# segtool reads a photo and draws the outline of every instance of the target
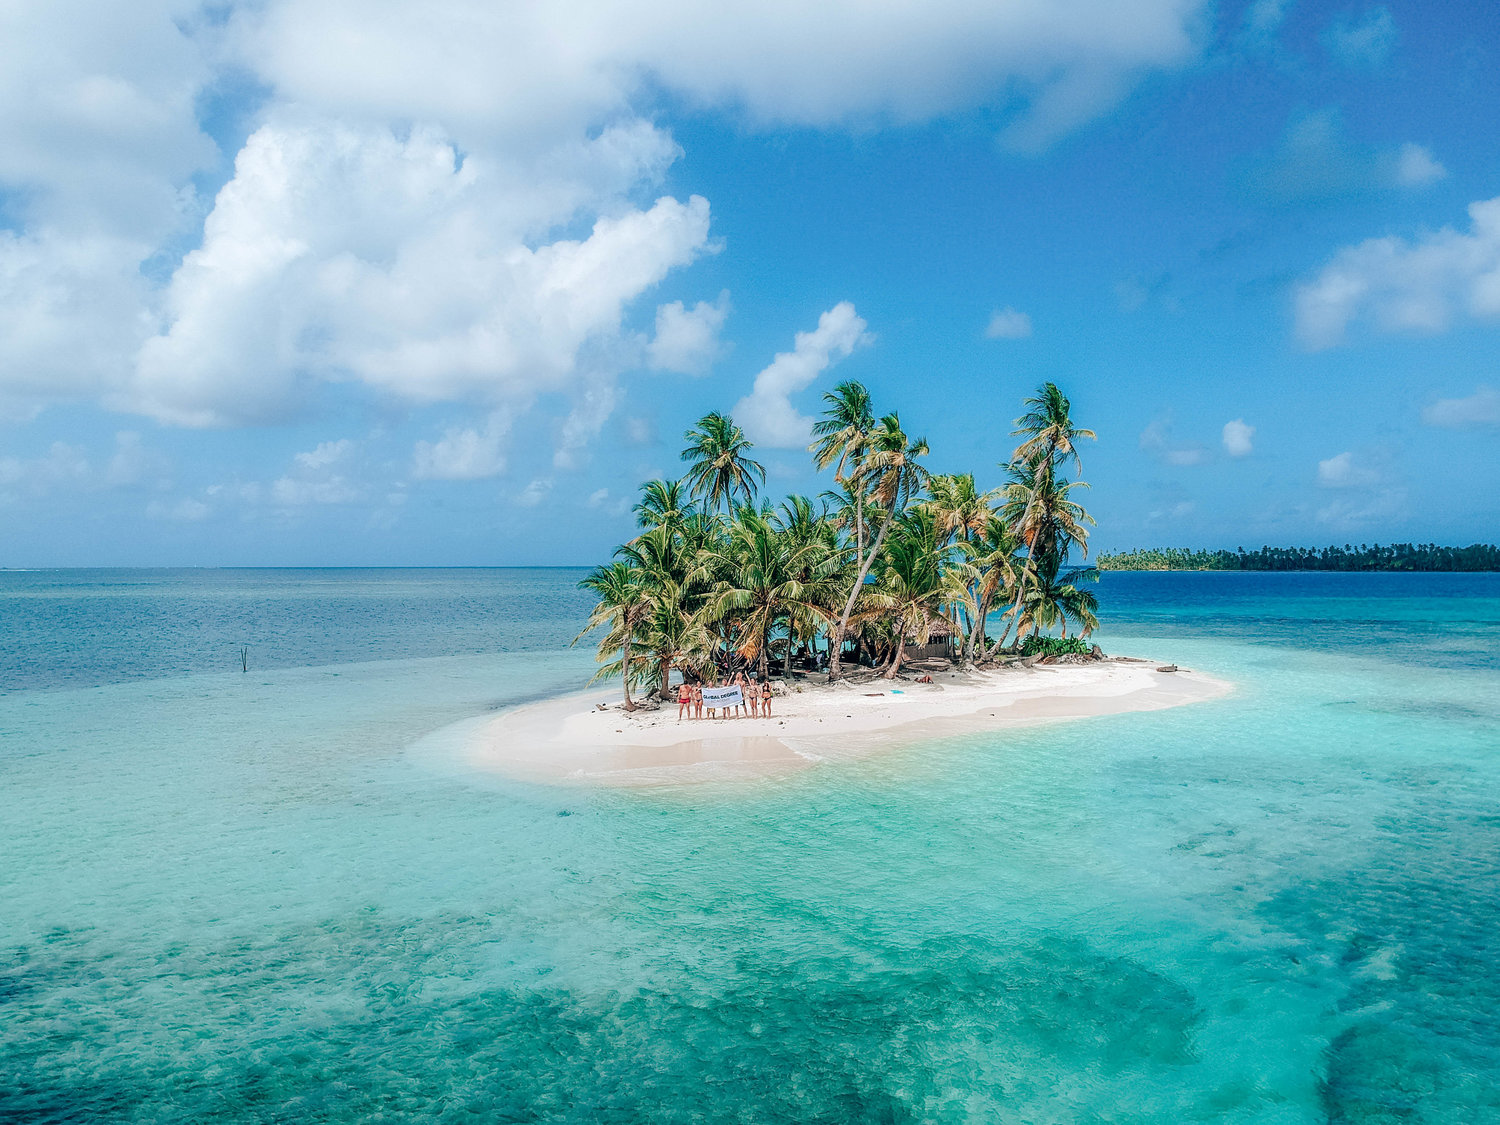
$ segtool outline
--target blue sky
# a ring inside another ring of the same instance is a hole
[[[597,562],[629,531],[628,504],[642,478],[680,473],[681,432],[707,409],[731,410],[758,442],[776,492],[824,489],[801,449],[821,392],[856,377],[932,444],[932,467],[997,483],[1021,399],[1043,379],[1060,382],[1100,441],[1083,455],[1098,548],[1490,540],[1500,534],[1500,16],[1493,3],[1318,5],[1287,0],[1211,5],[1179,0],[927,4],[723,5],[711,24],[687,3],[428,4],[302,0],[204,6],[161,0],[125,7],[68,1],[10,6],[0,23],[0,565],[561,564]]]

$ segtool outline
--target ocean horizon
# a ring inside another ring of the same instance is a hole
[[[18,1121],[690,1120],[1476,1122],[1500,1113],[1500,818],[1500,575],[1106,573],[1099,587],[1105,651],[1173,661],[1233,682],[1230,697],[1186,707],[924,741],[782,778],[625,791],[514,782],[466,770],[442,749],[442,732],[497,710],[580,687],[595,667],[589,645],[568,648],[591,604],[571,574],[548,569],[256,570],[0,572],[0,896],[0,1119]]]

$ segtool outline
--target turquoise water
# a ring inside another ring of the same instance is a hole
[[[392,1121],[1483,1122],[1500,1120],[1500,584],[1497,576],[1106,575],[1104,645],[1215,672],[1239,685],[1232,697],[1204,705],[920,745],[767,782],[640,791],[558,789],[464,776],[421,750],[435,730],[495,708],[576,685],[592,665],[587,651],[566,649],[585,608],[567,571],[212,572],[0,572],[0,1120],[7,1122]]]

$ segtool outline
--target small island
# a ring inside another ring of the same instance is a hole
[[[474,765],[537,777],[652,782],[664,771],[691,765],[701,776],[785,769],[901,738],[1180,705],[1224,693],[1228,684],[1160,662],[1108,657],[1088,639],[1098,626],[1097,569],[1088,564],[1090,516],[1077,497],[1087,483],[1063,475],[1080,467],[1079,443],[1096,435],[1074,423],[1068,396],[1050,382],[1025,401],[999,486],[981,490],[972,472],[937,474],[927,468],[928,442],[907,433],[897,412],[877,416],[866,387],[846,381],[827,394],[809,449],[819,470],[831,471],[831,487],[816,498],[792,494],[777,504],[762,495],[767,475],[742,429],[728,415],[711,412],[686,433],[684,478],[646,482],[634,510],[640,532],[581,582],[598,600],[578,641],[597,637],[598,680],[621,680],[617,702],[587,694],[522,707],[488,722],[471,749]]]

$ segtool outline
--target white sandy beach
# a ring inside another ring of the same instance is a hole
[[[1199,672],[1160,672],[1155,662],[1109,660],[1095,663],[1009,668],[987,672],[933,674],[933,684],[878,679],[827,685],[819,678],[783,684],[778,680],[772,718],[678,719],[676,706],[627,713],[620,705],[618,688],[573,694],[505,711],[479,729],[465,753],[470,765],[483,770],[535,780],[631,785],[676,783],[786,773],[825,760],[869,753],[891,745],[944,735],[1179,706],[1213,698],[1231,691],[1231,685]]]

